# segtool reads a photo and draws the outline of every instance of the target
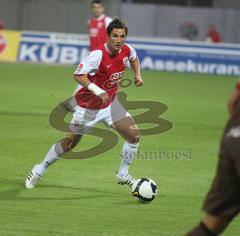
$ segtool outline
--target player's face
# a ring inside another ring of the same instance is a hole
[[[95,3],[95,4],[92,5],[92,10],[94,17],[96,17],[97,18],[103,14],[104,10],[103,6],[100,4]]]
[[[125,42],[126,37],[126,33],[125,29],[113,29],[111,33],[108,38],[108,46],[113,53],[115,52],[115,53],[119,51],[120,51],[121,48]]]

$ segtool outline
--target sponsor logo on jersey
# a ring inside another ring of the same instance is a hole
[[[103,88],[108,90],[116,88],[119,83],[121,80],[122,76],[124,72],[125,71],[120,71],[122,72],[116,72],[111,75],[109,80],[108,80],[104,83]]]
[[[124,72],[125,71],[120,71],[122,72],[116,72],[111,75],[110,78],[111,81],[116,81],[116,82],[120,80]]]

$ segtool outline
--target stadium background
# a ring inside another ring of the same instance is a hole
[[[106,12],[109,16],[121,16],[126,19],[130,30],[130,36],[148,36],[171,38],[180,38],[180,26],[187,22],[196,24],[199,32],[196,39],[202,41],[204,38],[209,24],[215,24],[220,32],[225,42],[233,42],[238,43],[240,40],[240,34],[239,29],[240,21],[239,17],[240,11],[240,3],[236,0],[231,0],[227,1],[221,0],[173,0],[169,1],[163,0],[147,1],[135,0],[129,1],[113,0],[104,0]],[[87,33],[87,27],[86,22],[90,13],[89,4],[90,0],[23,0],[1,0],[0,17],[4,22],[5,27],[8,29],[22,30],[59,32],[76,33]],[[152,2],[161,3],[172,3],[172,5],[155,4]],[[140,4],[136,2],[142,2],[145,4]]]
[[[48,122],[48,117],[53,108],[70,95],[75,86],[71,76],[77,62],[87,54],[88,40],[86,22],[90,14],[89,5],[90,1],[64,0],[41,1],[37,0],[0,0],[0,18],[4,23],[5,30],[0,32],[0,89],[1,93],[0,108],[1,145],[0,186],[0,235],[172,235],[181,235],[198,222],[202,214],[200,207],[214,174],[217,157],[218,142],[227,117],[226,102],[240,72],[240,48],[238,44],[240,40],[239,0],[224,1],[220,0],[204,1],[172,1],[171,7],[164,1],[103,1],[108,15],[112,16],[119,15],[126,19],[130,29],[129,40],[138,50],[143,68],[144,87],[139,90],[131,86],[122,91],[127,92],[129,101],[156,101],[168,105],[168,110],[160,116],[173,122],[174,128],[166,133],[142,137],[140,157],[154,152],[157,156],[155,160],[137,159],[131,169],[134,176],[147,176],[153,178],[159,185],[159,197],[150,205],[140,205],[134,202],[127,190],[116,185],[113,178],[119,162],[118,154],[121,144],[107,152],[87,161],[63,161],[52,167],[37,189],[26,191],[23,184],[26,174],[35,162],[40,160],[51,144],[64,134],[53,129]],[[219,30],[224,42],[218,45],[203,42],[209,24],[215,24]],[[181,39],[181,27],[190,23],[197,27],[198,33],[192,42]],[[97,143],[99,139],[87,136],[76,150],[84,150]],[[239,217],[223,235],[236,236],[239,232]],[[145,129],[152,126],[149,124],[138,124]],[[139,110],[131,110],[131,114],[140,114]],[[131,72],[127,71],[125,78],[131,78]],[[166,154],[159,156],[159,148]]]

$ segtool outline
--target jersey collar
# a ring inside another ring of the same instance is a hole
[[[106,42],[104,45],[105,49],[108,53],[111,57],[112,56],[111,52],[108,47]],[[120,48],[120,52],[119,50],[118,54],[121,53],[122,48],[121,50]]]
[[[106,16],[104,14],[100,15],[98,18],[94,18],[99,21],[100,20],[101,20]]]

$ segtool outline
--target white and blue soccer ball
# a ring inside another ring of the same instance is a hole
[[[157,186],[155,182],[152,179],[144,177],[144,178],[137,179],[133,184],[131,188],[132,194],[133,197],[138,201],[142,203],[148,203],[152,201],[156,197],[157,193]]]

